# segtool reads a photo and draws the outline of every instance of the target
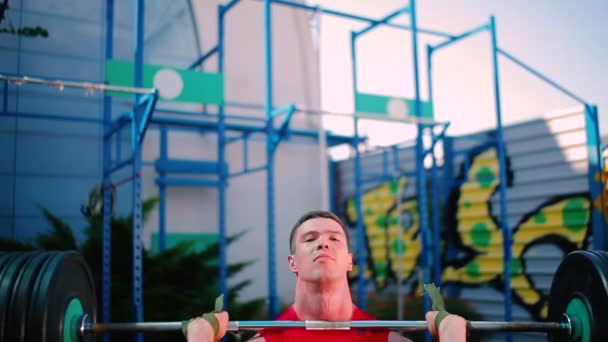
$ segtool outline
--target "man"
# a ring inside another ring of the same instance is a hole
[[[293,227],[290,237],[290,254],[288,258],[289,267],[296,276],[295,297],[294,303],[276,320],[312,320],[335,321],[373,320],[373,317],[362,311],[353,304],[346,274],[353,268],[353,255],[349,251],[349,238],[347,229],[341,220],[332,213],[324,211],[312,211],[301,217]],[[384,330],[323,330],[285,329],[277,330],[270,329],[260,331],[253,341],[301,341],[312,340],[316,342],[331,341],[410,341],[397,333]],[[429,312],[426,316],[432,334],[439,337],[440,341],[460,342],[465,341],[466,331],[466,321],[460,317],[451,314],[441,321],[439,330],[434,323],[437,312]],[[227,312],[215,314],[219,321],[219,329],[216,334],[209,323],[203,319],[195,319],[189,324],[187,335],[189,342],[197,342],[218,341],[225,333],[228,320]]]

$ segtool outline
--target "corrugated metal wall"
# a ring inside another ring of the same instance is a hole
[[[590,210],[593,199],[589,198],[587,154],[584,110],[582,108],[550,113],[542,118],[505,127],[504,132],[508,167],[507,178],[508,227],[512,230],[513,242],[511,269],[512,307],[514,320],[543,320],[547,314],[547,297],[554,272],[566,252],[590,246]],[[463,299],[470,300],[486,320],[504,320],[503,253],[500,215],[498,162],[496,146],[492,141],[495,131],[487,131],[467,136],[445,138],[443,145],[443,165],[439,173],[440,188],[441,208],[443,238],[442,281],[446,285],[451,283]],[[377,287],[382,288],[394,282],[397,273],[396,260],[403,256],[406,293],[416,291],[413,281],[417,275],[416,264],[421,249],[417,222],[415,180],[412,175],[401,178],[399,183],[382,180],[365,184],[363,195],[364,224],[368,242],[368,269],[366,273]],[[337,202],[354,230],[356,219],[352,198],[354,194],[353,160],[347,160],[336,165],[338,194]],[[386,154],[391,165],[393,153],[375,153],[363,156],[362,167],[364,175],[382,172]],[[414,148],[399,149],[399,168],[403,171],[415,171]],[[399,222],[396,218],[402,218],[405,243],[404,248],[397,242]],[[400,187],[404,188],[401,214],[395,210]],[[526,338],[546,340],[544,335],[527,334]]]

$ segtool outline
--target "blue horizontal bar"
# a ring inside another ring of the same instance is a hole
[[[234,173],[229,175],[229,177],[237,177],[243,175],[267,170],[267,166],[259,166],[261,167],[249,168],[249,169]]]
[[[201,64],[214,53],[218,52],[218,46],[216,45],[211,49],[201,56],[196,60],[189,66],[188,65],[188,69],[193,69],[195,68]]]
[[[209,174],[216,174],[220,172],[219,162],[201,161],[178,159],[166,159],[168,160],[158,159],[154,164],[157,172],[182,173]],[[224,162],[223,169],[224,173],[228,171],[228,165]]]
[[[371,24],[367,27],[359,31],[355,31],[354,33],[354,37],[356,37],[370,31],[371,30],[377,26],[381,24],[385,24],[392,19],[402,14],[408,13],[408,8],[404,7],[406,8],[401,8],[391,13],[379,21]]]
[[[224,13],[229,10],[241,0],[232,0],[231,2],[226,5],[222,5],[222,9]]]
[[[16,112],[11,111],[7,112],[0,112],[0,116],[13,117],[18,117],[40,119],[56,120],[65,121],[73,121],[89,123],[102,124],[104,123],[102,119],[84,118],[74,117],[62,115],[52,114],[27,113],[23,112]]]
[[[183,115],[189,115],[196,116],[200,118],[206,118],[204,117],[214,118],[218,118],[218,114],[214,113],[180,110],[168,109],[156,108],[155,111],[157,113],[178,114]],[[223,115],[226,119],[245,120],[260,122],[266,122],[266,118],[253,116],[242,115],[228,114]]]
[[[122,168],[128,165],[133,163],[133,158],[129,158],[131,159],[125,160],[123,161],[117,164],[116,164],[108,169],[104,176],[108,176]]]
[[[376,23],[380,23],[390,27],[408,30],[412,30],[412,28],[408,26],[389,23],[382,23],[381,20],[371,18],[347,13],[335,10],[320,8],[320,11],[325,14],[356,20],[367,22],[372,24]],[[272,2],[297,8],[306,9],[313,11],[318,10],[318,6],[308,5],[285,0],[272,0]],[[454,37],[454,35],[438,31],[420,28],[416,28],[416,32],[432,35],[450,38]]]
[[[204,179],[183,178],[165,177],[157,177],[155,181],[157,185],[176,186],[194,186],[209,187],[213,186],[217,187],[220,184],[218,180]]]
[[[199,128],[213,130],[217,130],[218,123],[214,121],[192,120],[178,118],[162,117],[151,117],[151,123],[165,125],[174,125]],[[224,124],[227,130],[256,133],[254,132],[265,133],[267,127],[241,124],[228,123]],[[327,141],[330,146],[341,144],[351,144],[354,138],[350,136],[337,135],[331,133],[327,135]],[[293,129],[288,131],[292,136],[307,137],[318,139],[318,131],[314,130],[297,130]],[[365,138],[360,138],[361,141],[365,140]]]
[[[542,80],[546,82],[566,95],[570,97],[580,103],[584,105],[589,104],[585,100],[571,92],[555,82],[534,69],[515,57],[508,53],[504,50],[500,48],[497,48],[497,51],[505,57],[528,71]]]
[[[451,38],[448,40],[433,46],[434,45],[430,45],[430,50],[434,51],[438,50],[450,44],[480,32],[488,29],[488,24],[484,24],[471,30]]]

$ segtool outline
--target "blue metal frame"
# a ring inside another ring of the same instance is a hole
[[[271,28],[272,24],[271,9],[271,0],[264,0],[264,35],[265,43],[264,47],[265,55],[265,111],[267,120],[266,134],[267,178],[266,176],[267,188],[267,235],[268,251],[269,313],[269,318],[274,319],[279,313],[279,304],[276,287],[276,267],[275,262],[276,258],[275,245],[275,228],[274,205],[274,153],[276,148],[274,128],[272,123],[273,101],[272,60],[272,41]]]
[[[141,180],[142,155],[141,146],[141,141],[139,139],[139,128],[140,122],[139,111],[134,108],[132,124],[131,141],[133,159],[132,176],[133,234],[133,302],[134,319],[138,322],[143,321],[143,287],[142,264],[142,242],[141,235],[143,230],[142,215]],[[145,4],[144,0],[136,0],[136,7],[135,55],[134,80],[135,87],[142,87],[143,83],[143,69],[144,29],[144,16]],[[135,335],[135,340],[139,342],[143,342],[143,334],[139,333]],[[135,104],[139,103],[141,97],[135,94]]]
[[[603,214],[603,208],[607,207],[602,195],[603,187],[600,175],[603,171],[602,166],[603,163],[601,143],[599,133],[599,120],[597,107],[593,105],[585,104],[585,115],[587,139],[588,161],[588,181],[590,188],[590,199],[592,204],[596,198],[600,198],[601,208],[595,208],[590,204],[591,212],[591,219],[593,230],[593,249],[604,250],[608,250],[608,222],[605,221]]]
[[[489,23],[491,38],[495,100],[495,106],[497,125],[496,134],[500,181],[499,186],[500,214],[501,224],[501,228],[503,236],[503,280],[505,304],[504,313],[505,317],[505,321],[512,321],[512,315],[511,271],[512,251],[512,232],[508,220],[507,187],[506,153],[503,135],[502,116],[502,111],[500,97],[499,66],[498,64],[497,45],[495,19],[492,15]],[[512,334],[505,335],[508,342],[512,341]]]
[[[226,244],[225,229],[226,205],[225,190],[229,177],[263,170],[267,170],[267,192],[269,287],[269,315],[274,318],[278,312],[278,300],[276,292],[274,226],[274,154],[279,143],[290,135],[316,138],[319,132],[289,129],[289,123],[294,107],[287,116],[278,131],[271,122],[275,111],[272,99],[272,76],[271,7],[272,3],[303,9],[320,11],[325,14],[367,22],[370,26],[360,31],[351,33],[351,53],[353,60],[353,89],[357,90],[355,38],[381,25],[412,31],[417,115],[421,106],[418,69],[417,34],[426,34],[448,38],[448,40],[435,46],[427,46],[428,55],[427,64],[429,72],[429,98],[432,102],[432,52],[459,40],[473,35],[486,29],[492,31],[495,88],[497,115],[499,122],[497,143],[502,171],[504,167],[504,145],[502,138],[497,53],[505,56],[576,100],[586,104],[582,100],[497,47],[493,16],[489,25],[483,25],[459,35],[419,28],[416,24],[415,0],[410,1],[409,8],[400,9],[380,19],[376,19],[284,0],[264,0],[265,70],[266,94],[264,108],[266,115],[264,126],[233,124],[226,122],[227,118],[234,117],[225,113],[224,106],[219,107],[218,115],[202,114],[216,118],[215,122],[205,122],[172,118],[151,118],[149,114],[154,110],[155,100],[143,110],[137,104],[132,112],[133,157],[112,167],[110,148],[113,124],[111,120],[111,101],[109,97],[104,97],[104,186],[111,186],[111,172],[125,165],[133,163],[134,253],[134,299],[133,303],[137,320],[142,320],[143,304],[141,300],[141,224],[141,145],[148,123],[160,124],[165,135],[161,142],[161,151],[166,148],[166,125],[178,125],[218,130],[218,165],[225,165],[225,145],[235,140],[226,138],[226,130],[243,132],[245,166],[243,171],[230,174],[228,168],[218,167],[218,180],[195,180],[168,178],[161,173],[158,183],[161,190],[160,229],[164,232],[164,193],[166,185],[201,186],[218,186],[219,206],[220,264],[220,290],[227,296],[226,271]],[[423,238],[423,252],[424,282],[430,281],[428,262],[429,227],[426,206],[426,172],[423,165],[423,157],[433,150],[425,151],[422,144],[422,135],[426,126],[419,123],[416,148],[420,225]],[[109,209],[109,193],[104,198],[103,277],[102,281],[103,321],[109,321],[110,244]],[[196,68],[217,52],[219,72],[223,72],[224,28],[225,13],[240,1],[232,0],[227,5],[218,5],[218,43],[191,64],[189,68]],[[266,138],[267,161],[265,166],[250,168],[247,164],[247,142],[250,134],[255,132],[262,133]],[[141,74],[143,66],[143,0],[137,0],[136,5],[137,12],[136,25],[135,74],[136,86],[141,84]],[[589,104],[586,111],[588,119],[588,144],[592,157],[599,154],[599,145],[593,137],[597,137],[597,109]],[[107,0],[106,17],[106,58],[112,58],[113,27],[113,0]],[[356,148],[355,165],[355,182],[358,216],[362,218],[361,197],[361,185],[363,181],[360,168],[360,154]],[[328,141],[335,143],[347,143],[356,146],[364,139],[358,135],[358,119],[354,118],[355,137],[328,136]],[[357,240],[363,251],[357,261],[361,271],[365,269],[365,258],[363,225],[357,224]],[[392,24],[387,21],[402,13],[409,13],[412,18],[412,26]],[[594,229],[597,244],[606,247],[605,234]],[[358,297],[365,309],[365,286],[359,286]],[[436,173],[434,167],[431,171],[432,191],[437,194]],[[590,160],[590,176],[601,164]],[[510,316],[510,300],[506,300],[505,315]],[[590,184],[593,195],[601,184],[591,183],[590,177]],[[359,284],[364,284],[364,272],[359,272]],[[501,184],[506,184],[505,175],[501,171]],[[505,269],[509,270],[508,259],[505,252]],[[594,210],[593,225],[597,225],[597,216]],[[501,189],[502,197],[507,189]],[[161,250],[165,241],[161,238]],[[443,137],[443,133],[433,141]],[[507,236],[506,245],[511,240]],[[508,227],[505,219],[501,221]],[[435,223],[433,230],[436,236]],[[434,209],[438,206],[432,203]]]
[[[425,127],[420,123],[417,124],[416,148],[416,171],[417,175],[416,182],[418,202],[419,222],[419,227],[422,239],[421,263],[423,274],[423,283],[426,284],[430,283],[430,261],[429,263],[430,241],[428,219],[427,200],[426,171],[424,165],[424,147],[423,136]],[[420,119],[422,115],[421,108],[420,89],[418,59],[418,52],[416,3],[415,0],[410,0],[410,6],[412,30],[412,42],[414,70],[415,98],[415,110],[416,114]],[[431,304],[429,296],[424,296],[424,312],[431,310]],[[430,335],[426,332],[425,339],[430,342]]]
[[[418,202],[419,226],[422,241],[421,264],[423,275],[423,282],[428,284],[431,280],[430,271],[430,231],[428,220],[426,178],[426,171],[424,165],[424,158],[426,153],[433,153],[434,149],[424,150],[423,138],[424,130],[427,126],[418,121],[417,126],[416,147],[416,182]],[[418,34],[422,32],[417,28],[416,7],[415,0],[410,0],[408,6],[395,11],[379,20],[374,20],[368,27],[356,32],[351,32],[351,52],[353,83],[353,94],[357,93],[357,76],[356,39],[381,24],[388,25],[389,20],[401,14],[408,13],[411,19],[411,27],[407,27],[412,32],[412,46],[414,77],[415,99],[415,107],[416,117],[421,118],[422,105],[420,95],[420,85],[418,55]],[[369,180],[361,175],[361,166],[359,149],[355,144],[355,203],[357,215],[357,250],[359,271],[358,276],[358,296],[359,304],[362,308],[366,309],[365,290],[364,266],[366,255],[366,247],[364,239],[363,217],[361,205],[361,183]],[[430,299],[425,297],[424,301],[425,311],[430,310]],[[355,136],[358,137],[357,118],[355,118]],[[451,39],[457,39],[452,35],[446,35]],[[427,335],[427,340],[431,337]]]
[[[220,170],[218,173],[219,178],[218,195],[218,220],[220,263],[219,267],[220,283],[220,291],[224,296],[224,309],[228,311],[228,305],[229,299],[227,279],[228,274],[226,257],[227,251],[226,222],[226,188],[228,184],[228,169],[223,167],[226,163],[225,154],[226,138],[225,140],[226,127],[224,106],[219,106],[218,119],[218,132],[217,143],[218,167]],[[224,20],[227,9],[220,4],[218,7],[218,41],[217,45],[218,59],[218,73],[224,73]],[[237,1],[232,1],[233,5]]]
[[[144,138],[158,98],[158,91],[147,95],[135,94],[133,109],[128,117],[122,116],[113,122],[112,117],[112,102],[109,96],[104,96],[104,124],[103,175],[104,201],[103,214],[102,260],[102,321],[110,322],[111,264],[111,191],[106,191],[113,187],[111,177],[112,173],[128,165],[132,165],[130,180],[132,181],[133,239],[133,279],[133,302],[134,320],[143,321],[142,241],[141,237],[143,228],[142,215],[141,182],[142,155],[141,144]],[[135,64],[134,73],[135,87],[141,87],[143,83],[143,47],[144,13],[144,0],[136,0],[136,15],[135,46],[134,56]],[[120,134],[120,128],[130,122],[131,136],[131,157],[122,161],[118,152],[115,164],[112,159],[112,141],[114,134]],[[111,59],[113,55],[113,44],[114,4],[113,0],[106,0],[106,59]],[[134,338],[138,341],[143,341],[143,334],[136,334]],[[109,341],[109,336],[104,336],[104,341]]]
[[[111,195],[110,191],[103,191],[103,210],[102,235],[102,322],[107,323],[111,322],[111,222]],[[111,152],[112,146],[111,141],[111,137],[105,134],[107,128],[111,127],[112,107],[112,101],[110,96],[104,95],[104,126],[103,149],[103,189],[109,189],[112,181],[109,171],[111,164]],[[113,59],[113,52],[114,0],[106,0],[106,60]],[[110,336],[106,334],[102,337],[104,342],[110,342]]]
[[[512,317],[512,301],[510,287],[510,264],[512,256],[512,233],[508,221],[508,210],[506,197],[506,156],[502,123],[502,113],[500,99],[500,89],[498,55],[500,54],[569,97],[585,106],[587,141],[589,155],[588,160],[588,175],[591,199],[597,198],[602,193],[601,183],[594,178],[601,170],[601,158],[597,112],[597,108],[534,69],[504,50],[498,47],[496,35],[495,17],[491,16],[488,24],[482,25],[464,33],[453,37],[448,40],[433,46],[427,45],[427,56],[429,96],[432,100],[432,53],[452,43],[480,32],[486,29],[490,32],[492,56],[496,115],[497,119],[496,138],[494,142],[498,152],[500,179],[499,197],[501,208],[500,212],[501,228],[503,235],[504,261],[503,266],[504,272],[505,320],[509,321]],[[608,245],[607,231],[608,227],[599,210],[592,208],[592,223],[595,249],[606,249]],[[447,161],[451,160],[453,154],[450,149],[450,154],[445,156]],[[506,334],[507,340],[512,340],[512,334]]]

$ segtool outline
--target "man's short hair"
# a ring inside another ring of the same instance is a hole
[[[319,218],[324,218],[331,219],[338,223],[341,227],[346,237],[346,241],[347,247],[350,251],[349,235],[348,230],[345,225],[343,221],[336,215],[328,211],[322,210],[315,210],[307,213],[300,217],[291,230],[289,244],[291,254],[295,254],[294,240],[296,233],[297,229],[305,222],[312,219]]]

